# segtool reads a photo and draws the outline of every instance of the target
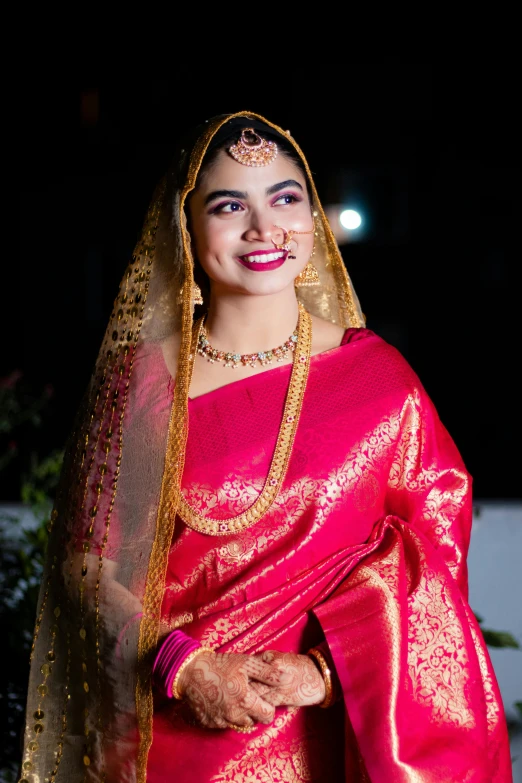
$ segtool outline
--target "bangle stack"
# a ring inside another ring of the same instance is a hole
[[[333,703],[334,697],[334,691],[332,681],[332,674],[326,660],[320,651],[316,648],[312,648],[306,653],[315,660],[319,667],[325,683],[325,690],[326,692],[324,700],[317,706],[324,708],[328,708]]]
[[[210,647],[200,646],[195,649],[186,656],[176,673],[172,685],[172,694],[175,699],[181,700],[183,695],[179,693],[178,686],[179,678],[186,667],[195,657],[201,653],[206,652],[214,653],[214,649]]]

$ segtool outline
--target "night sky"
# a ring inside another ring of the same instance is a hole
[[[54,392],[40,429],[22,428],[16,435],[21,455],[1,477],[0,500],[17,500],[24,455],[33,450],[41,456],[62,446],[94,362],[123,270],[132,252],[154,186],[167,167],[177,139],[186,128],[217,113],[251,110],[290,130],[309,160],[323,204],[338,203],[361,207],[367,219],[367,235],[340,248],[371,328],[400,349],[422,380],[473,476],[475,499],[520,498],[519,391],[514,375],[520,360],[520,287],[515,282],[515,225],[519,226],[519,168],[515,169],[514,81],[508,64],[494,68],[469,63],[451,71],[429,63],[390,62],[335,64],[298,78],[296,69],[278,72],[259,68],[237,81],[233,71],[206,69],[206,80],[177,70],[177,79],[100,80],[63,75],[59,78],[33,76],[32,82],[20,84],[14,115],[14,140],[8,151],[19,213],[14,296],[6,299],[14,311],[14,328],[5,334],[1,376],[20,369],[27,387],[36,394],[50,384]]]

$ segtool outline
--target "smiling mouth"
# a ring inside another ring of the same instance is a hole
[[[278,251],[254,251],[248,254],[243,255],[238,257],[240,260],[249,264],[267,264],[279,261],[284,261],[288,255],[288,251],[276,250]]]
[[[237,257],[238,262],[250,271],[259,272],[267,272],[277,269],[283,265],[289,255],[288,250],[275,250],[273,251],[256,251]]]

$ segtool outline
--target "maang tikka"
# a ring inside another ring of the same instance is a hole
[[[256,167],[265,166],[273,162],[277,156],[278,152],[278,148],[275,142],[266,140],[256,133],[253,128],[246,128],[242,130],[241,135],[238,141],[227,150],[235,160],[244,165]]]

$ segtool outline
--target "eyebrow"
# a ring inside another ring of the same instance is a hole
[[[245,192],[233,190],[216,190],[209,193],[205,199],[204,204],[206,205],[217,198],[222,198],[224,197],[228,198],[247,199],[249,195]],[[266,189],[266,195],[269,196],[287,187],[296,187],[303,191],[303,188],[300,183],[292,179],[286,180],[271,186]]]

